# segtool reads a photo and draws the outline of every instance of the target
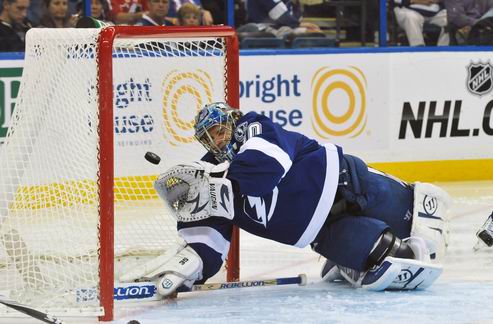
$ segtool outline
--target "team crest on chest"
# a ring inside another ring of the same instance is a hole
[[[278,193],[278,189],[276,186],[272,192],[273,193],[265,197],[259,197],[243,196],[243,210],[246,215],[254,222],[262,225],[266,228],[273,214],[277,204]]]

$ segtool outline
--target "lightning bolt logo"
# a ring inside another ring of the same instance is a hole
[[[271,203],[269,208],[266,203],[266,199],[262,197],[256,197],[248,196],[244,201],[244,212],[250,219],[259,224],[262,224],[267,229],[267,224],[270,220],[276,207],[278,194],[278,189],[276,186],[273,191],[272,196]],[[250,215],[247,210],[250,209],[253,211],[254,215]]]

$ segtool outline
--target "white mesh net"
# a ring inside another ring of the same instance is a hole
[[[98,266],[99,233],[98,160],[106,152],[99,152],[98,117],[98,93],[105,83],[98,79],[97,43],[100,29],[33,29],[28,34],[25,63],[20,91],[8,136],[0,154],[0,289],[16,300],[43,309],[60,309],[101,314],[98,290],[99,279]],[[175,39],[174,38],[115,38],[113,50],[115,205],[115,275],[144,257],[159,254],[176,238],[176,225],[152,188],[152,182],[160,172],[175,164],[200,158],[204,151],[193,139],[193,116],[206,103],[225,99],[225,42],[221,37]],[[156,167],[143,159],[148,150],[161,156],[163,162]],[[81,288],[95,293],[81,298]]]

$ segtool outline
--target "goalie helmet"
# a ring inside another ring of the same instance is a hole
[[[208,151],[212,153],[219,162],[231,161],[236,152],[235,153],[235,148],[231,142],[232,136],[236,126],[236,121],[243,115],[240,111],[231,107],[227,104],[223,102],[217,102],[206,105],[203,109],[201,109],[195,119],[195,124],[194,128],[195,132],[195,137]]]

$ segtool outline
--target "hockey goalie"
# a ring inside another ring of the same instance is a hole
[[[328,143],[323,145],[301,134],[286,130],[263,115],[252,112],[244,114],[224,103],[211,103],[202,109],[195,119],[195,136],[209,152],[200,161],[173,167],[161,175],[154,184],[159,195],[173,209],[181,242],[164,254],[124,274],[120,281],[150,280],[156,282],[159,295],[170,296],[180,287],[190,287],[195,283],[203,283],[219,270],[227,254],[233,225],[261,237],[301,248],[310,245],[313,251],[327,258],[321,273],[325,281],[341,280],[354,286],[374,291],[426,289],[439,277],[442,271],[441,261],[445,253],[448,240],[447,213],[450,199],[446,192],[434,185],[423,183],[406,183],[396,178],[369,168],[361,159],[344,153],[341,147]]]

